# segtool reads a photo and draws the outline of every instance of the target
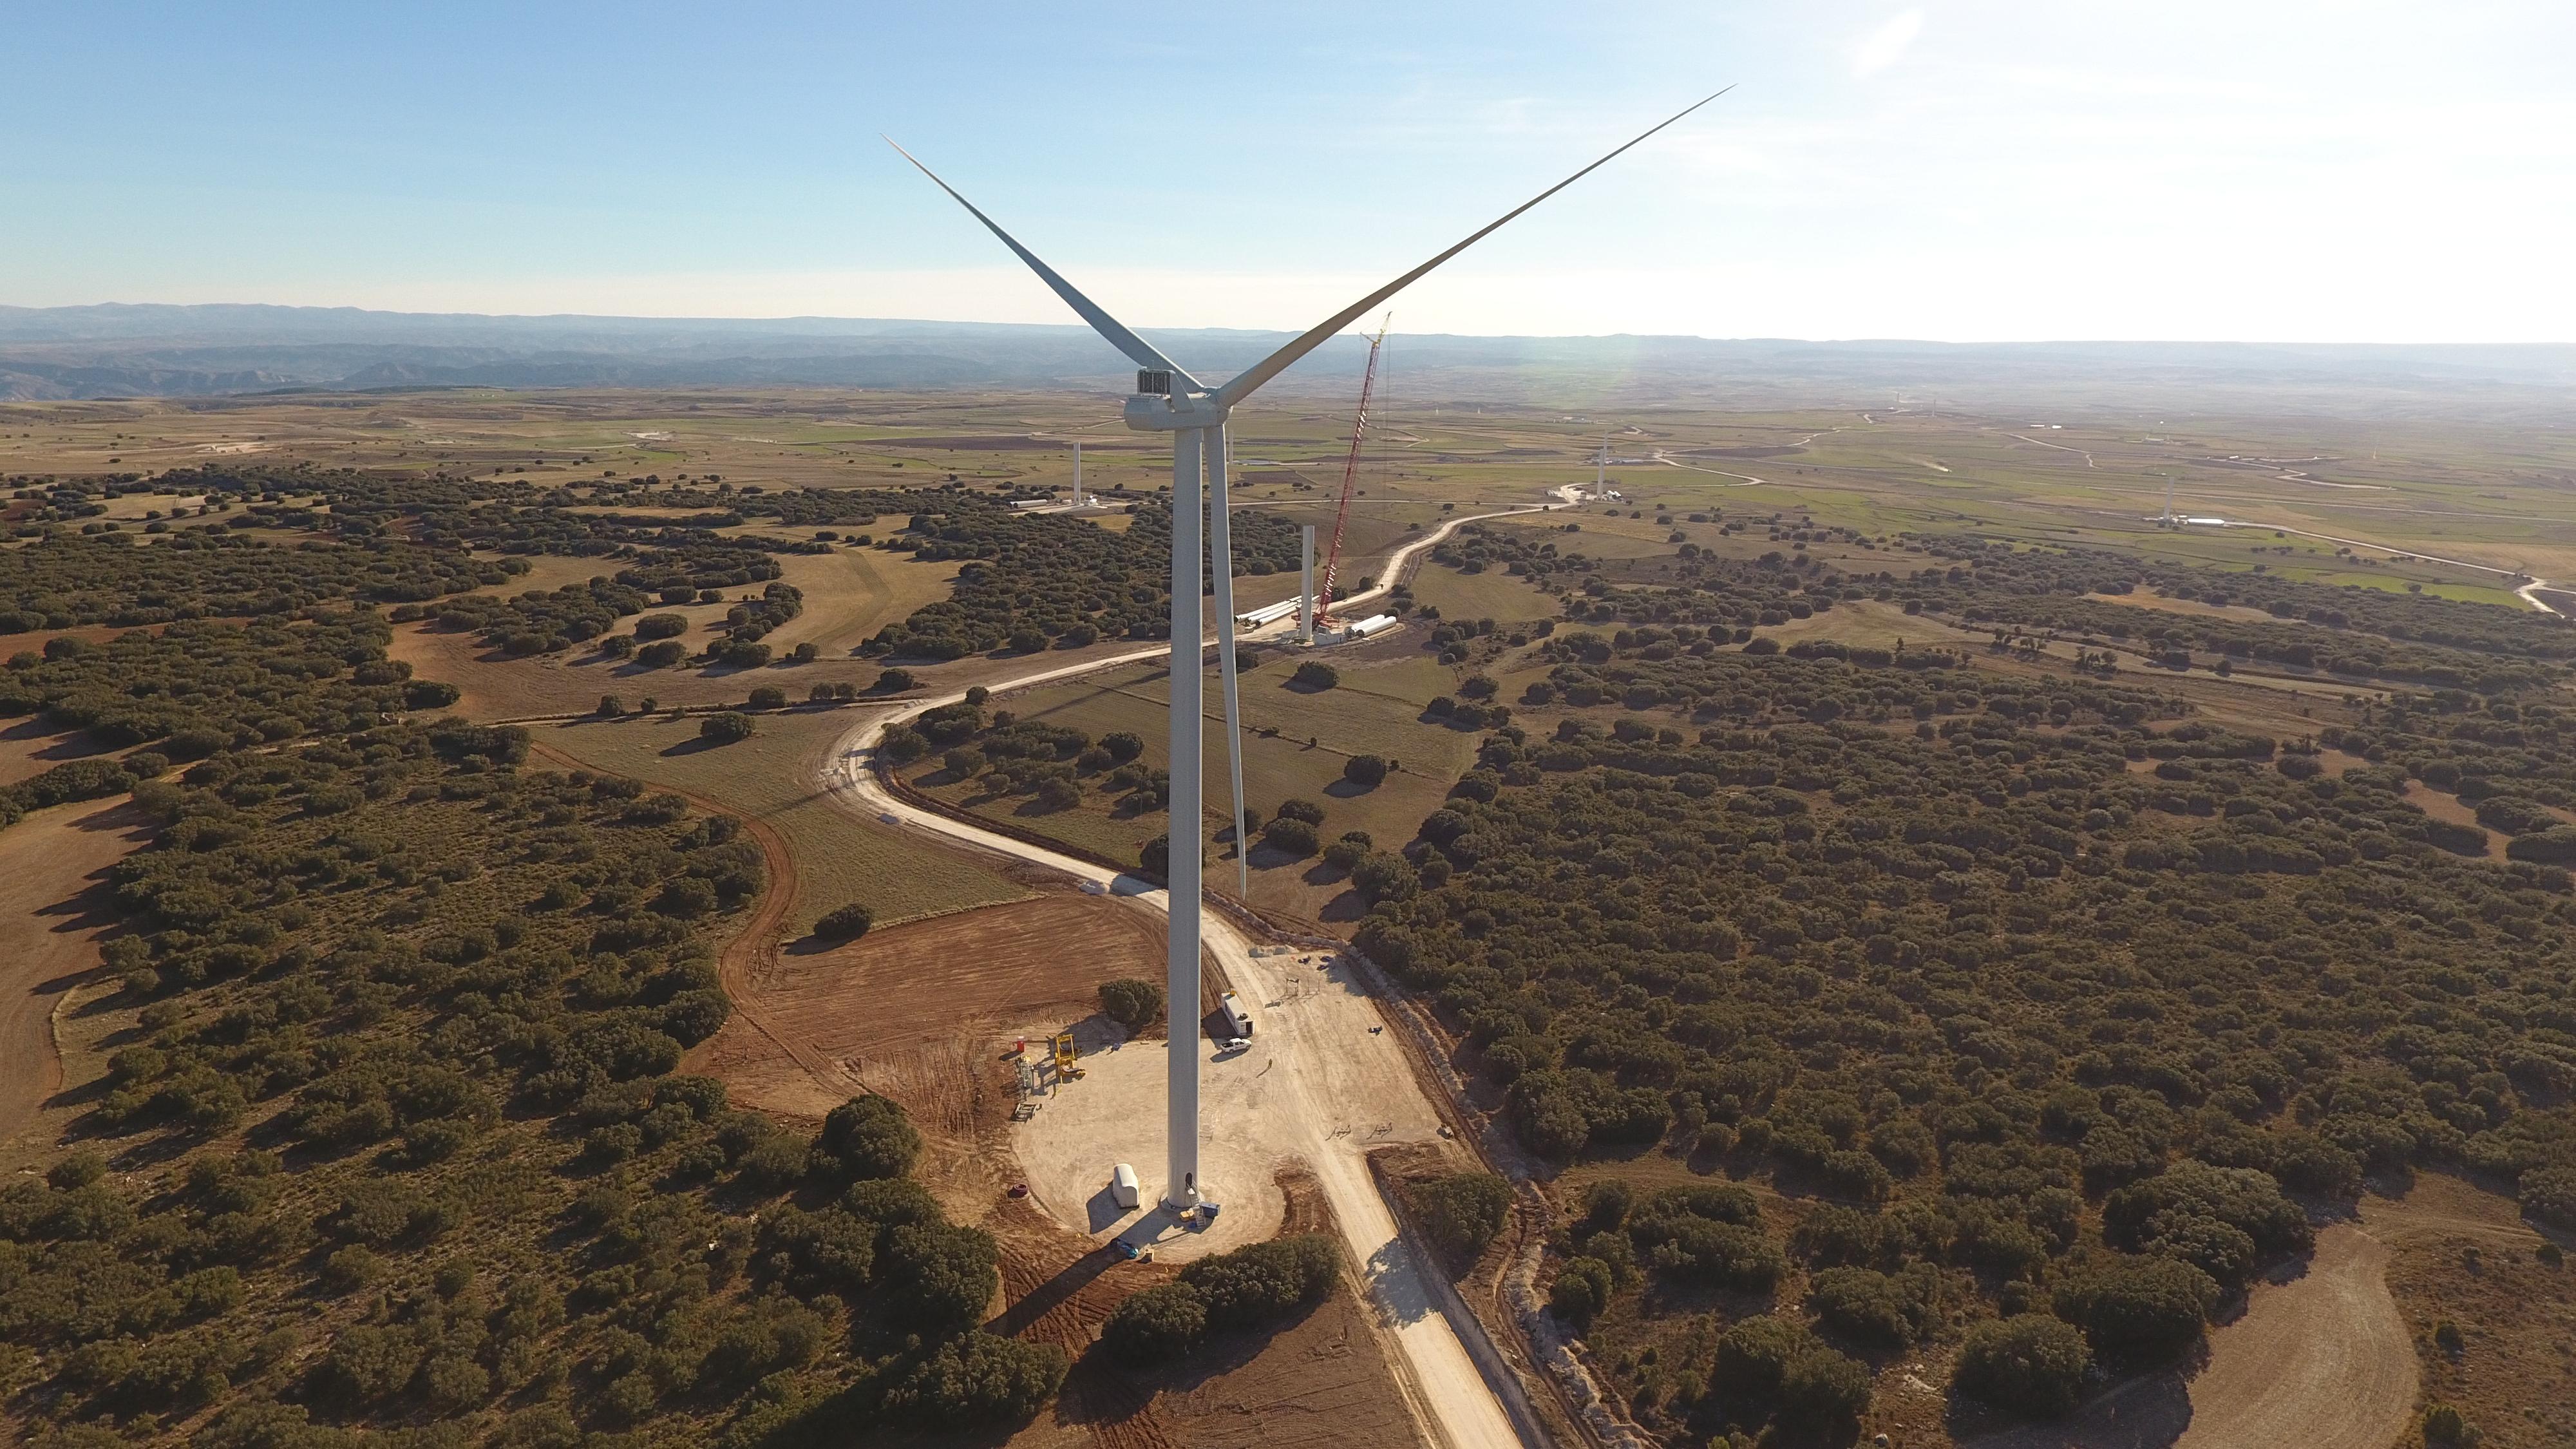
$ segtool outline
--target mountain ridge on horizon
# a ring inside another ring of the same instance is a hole
[[[472,386],[510,388],[764,386],[894,389],[1115,387],[1130,365],[1079,323],[980,323],[901,318],[673,318],[578,314],[423,313],[259,303],[105,303],[55,307],[0,306],[0,400],[33,401]],[[1414,389],[1494,400],[1734,399],[1744,404],[1887,402],[1904,394],[1940,393],[1945,401],[2058,402],[2115,388],[2140,406],[2176,406],[2187,397],[2284,389],[2309,405],[2335,410],[2399,394],[2440,402],[2563,403],[2576,389],[2576,344],[2455,344],[2069,340],[1959,342],[1907,339],[1710,338],[1687,334],[1494,335],[1398,333],[1391,357]],[[1248,328],[1150,328],[1203,377],[1222,378],[1293,334]],[[1366,349],[1357,334],[1334,339],[1292,374],[1291,389],[1343,391],[1355,382]]]

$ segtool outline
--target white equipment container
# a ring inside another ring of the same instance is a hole
[[[1139,1177],[1132,1166],[1122,1162],[1114,1165],[1111,1182],[1111,1196],[1118,1207],[1131,1210],[1140,1206],[1141,1198]]]

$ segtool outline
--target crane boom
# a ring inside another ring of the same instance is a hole
[[[1358,407],[1344,473],[1333,534],[1314,613],[1314,622],[1319,629],[1331,622],[1339,557],[1344,541],[1348,512],[1352,499],[1380,352],[1391,321],[1391,311],[1382,321],[1379,333],[1371,340]]]

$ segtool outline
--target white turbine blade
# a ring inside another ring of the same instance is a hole
[[[1732,85],[1696,103],[1646,131],[1323,322],[1226,383],[1216,391],[1220,406],[1231,407],[1360,316],[1495,230],[1616,157],[1731,90]]]
[[[1177,380],[1198,388],[1196,379],[1127,327],[1117,321],[923,164],[888,137],[888,144],[972,214],[1027,265],[1088,324],[1115,347],[1143,367],[1170,371]]]
[[[1239,895],[1249,904],[1248,853],[1242,758],[1242,733],[1237,658],[1235,608],[1231,581],[1230,504],[1228,493],[1229,442],[1227,426],[1220,424],[1204,431],[1210,488],[1208,539],[1219,632],[1220,679],[1231,793],[1232,823],[1238,861]]]

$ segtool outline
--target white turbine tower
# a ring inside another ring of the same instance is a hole
[[[1512,219],[1726,92],[1720,90],[1657,124],[1314,327],[1220,386],[1208,387],[1101,308],[898,144],[894,148],[980,221],[1091,327],[1138,365],[1137,389],[1123,409],[1132,430],[1170,432],[1174,439],[1172,505],[1168,882],[1170,924],[1166,982],[1169,1019],[1167,1127],[1168,1166],[1163,1201],[1173,1209],[1197,1206],[1205,1186],[1198,1177],[1201,846],[1202,653],[1197,616],[1205,582],[1202,559],[1212,566],[1233,813],[1239,853],[1245,850],[1227,488],[1227,424],[1231,411],[1250,394],[1365,313]],[[1202,499],[1203,476],[1213,496]]]

